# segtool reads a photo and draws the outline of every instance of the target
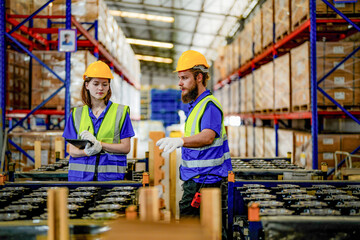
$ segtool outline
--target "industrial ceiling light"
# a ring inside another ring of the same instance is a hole
[[[143,13],[129,12],[114,10],[110,10],[110,12],[113,16],[117,16],[129,18],[134,18],[146,20],[151,21],[159,21],[163,22],[172,23],[174,22],[174,18],[172,17],[156,15],[146,14]]]
[[[174,61],[170,58],[167,58],[159,57],[144,55],[135,55],[135,56],[138,60],[147,61],[162,63],[166,63],[170,64]]]
[[[154,47],[165,48],[169,48],[169,49],[174,47],[175,46],[171,43],[162,42],[154,41],[153,41],[138,39],[127,38],[126,41],[130,44],[141,45]]]

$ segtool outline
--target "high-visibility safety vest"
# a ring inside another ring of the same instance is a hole
[[[226,133],[224,125],[223,116],[220,136],[215,138],[212,144],[204,147],[194,148],[190,148],[182,147],[182,162],[180,168],[180,175],[182,180],[185,181],[200,175],[204,175],[209,174],[224,177],[228,177],[228,171],[231,171],[231,161]],[[208,95],[199,102],[196,105],[192,110],[185,123],[185,131],[184,136],[187,137],[195,135],[200,133],[201,121],[206,108],[207,104],[211,102],[215,104],[219,109],[223,115],[221,104],[218,101],[213,95]]]
[[[74,158],[70,157],[69,165],[68,178],[69,181],[92,181],[96,170],[98,171],[97,180],[100,181],[123,180],[124,178],[127,166],[127,161],[126,154],[117,154],[105,152],[101,152],[100,154]],[[121,104],[111,103],[101,123],[99,130],[95,136],[97,140],[106,143],[120,143],[120,133],[127,113],[129,113],[129,107]],[[85,106],[74,109],[72,113],[73,120],[78,139],[80,139],[79,135],[82,131],[87,130],[94,135],[94,127],[91,119],[89,115],[89,108],[86,104]]]

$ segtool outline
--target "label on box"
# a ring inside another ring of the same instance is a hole
[[[334,158],[334,157],[333,153],[323,153],[323,159],[326,160],[333,160]]]
[[[336,54],[344,54],[344,47],[342,46],[336,46],[334,47],[333,48],[333,53]]]
[[[341,85],[345,83],[345,77],[334,77],[334,84]]]
[[[335,92],[334,94],[334,98],[337,100],[345,100],[345,92]]]
[[[336,3],[333,5],[337,8],[345,8],[345,3]]]
[[[344,63],[340,65],[337,69],[337,70],[341,69],[339,70],[344,70]],[[333,62],[334,67],[340,63],[341,62]]]
[[[334,142],[333,138],[324,138],[323,140],[323,144],[326,145],[333,145],[334,143]]]

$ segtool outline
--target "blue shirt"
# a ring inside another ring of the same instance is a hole
[[[120,134],[120,139],[128,138],[131,137],[135,136],[135,135],[130,118],[129,114],[127,112]],[[66,139],[77,139],[77,134],[75,129],[72,115],[70,114],[69,118],[67,120],[64,131],[62,136]],[[105,114],[109,108],[112,102],[110,101],[109,101],[106,107],[103,112],[102,112],[98,118],[97,119],[90,108],[89,109],[89,114],[92,121],[94,127],[94,131],[95,135],[96,135],[104,118]]]
[[[220,136],[220,134],[222,126],[222,114],[220,110],[214,103],[210,102],[209,102],[206,107],[203,115],[201,119],[201,121],[200,132],[205,129],[209,129],[213,130],[216,134],[216,138]],[[200,175],[199,178],[193,178],[194,181],[198,183],[203,183],[203,182],[207,184],[214,183],[220,181],[222,178],[218,176],[211,175],[211,171],[208,175]],[[187,119],[193,109],[202,99],[211,94],[210,90],[206,90],[194,101],[190,102],[188,105],[189,110],[187,115]]]

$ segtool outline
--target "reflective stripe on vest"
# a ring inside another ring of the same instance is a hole
[[[112,103],[111,105],[105,114],[104,118],[101,124],[98,132],[96,135],[97,140],[108,143],[120,143],[120,135],[121,129],[125,119],[126,115],[129,111],[129,107],[121,104]],[[79,140],[79,136],[82,131],[87,130],[94,135],[94,129],[92,121],[89,115],[89,108],[86,104],[85,106],[73,109],[73,114],[74,126]]]
[[[222,108],[220,104],[216,98],[211,95],[208,95],[197,104],[192,111],[189,116],[185,124],[185,132],[184,136],[186,137],[195,135],[200,133],[200,121],[203,115],[206,108],[206,105],[210,102],[214,103],[219,109],[223,116]],[[226,159],[230,158],[230,153],[226,151],[221,158],[213,159],[198,159],[186,160],[182,159],[182,166],[189,168],[208,167],[213,167],[218,166],[223,164]],[[225,130],[224,124],[222,118],[222,124],[219,138],[215,138],[212,144],[207,146],[196,148],[186,148],[195,151],[205,151],[211,148],[223,146],[225,141],[227,140],[227,136]]]
[[[182,163],[183,166],[188,168],[207,167],[219,166],[219,165],[223,164],[226,159],[230,158],[230,154],[228,151],[227,153],[223,153],[225,154],[220,158],[215,159],[197,160],[193,160],[189,161],[187,160],[183,160]]]
[[[98,168],[98,173],[125,173],[127,167],[125,166],[107,165],[99,165]],[[85,172],[91,172],[91,173],[95,172],[95,166],[93,165],[89,165],[72,163],[71,166],[71,170]]]

